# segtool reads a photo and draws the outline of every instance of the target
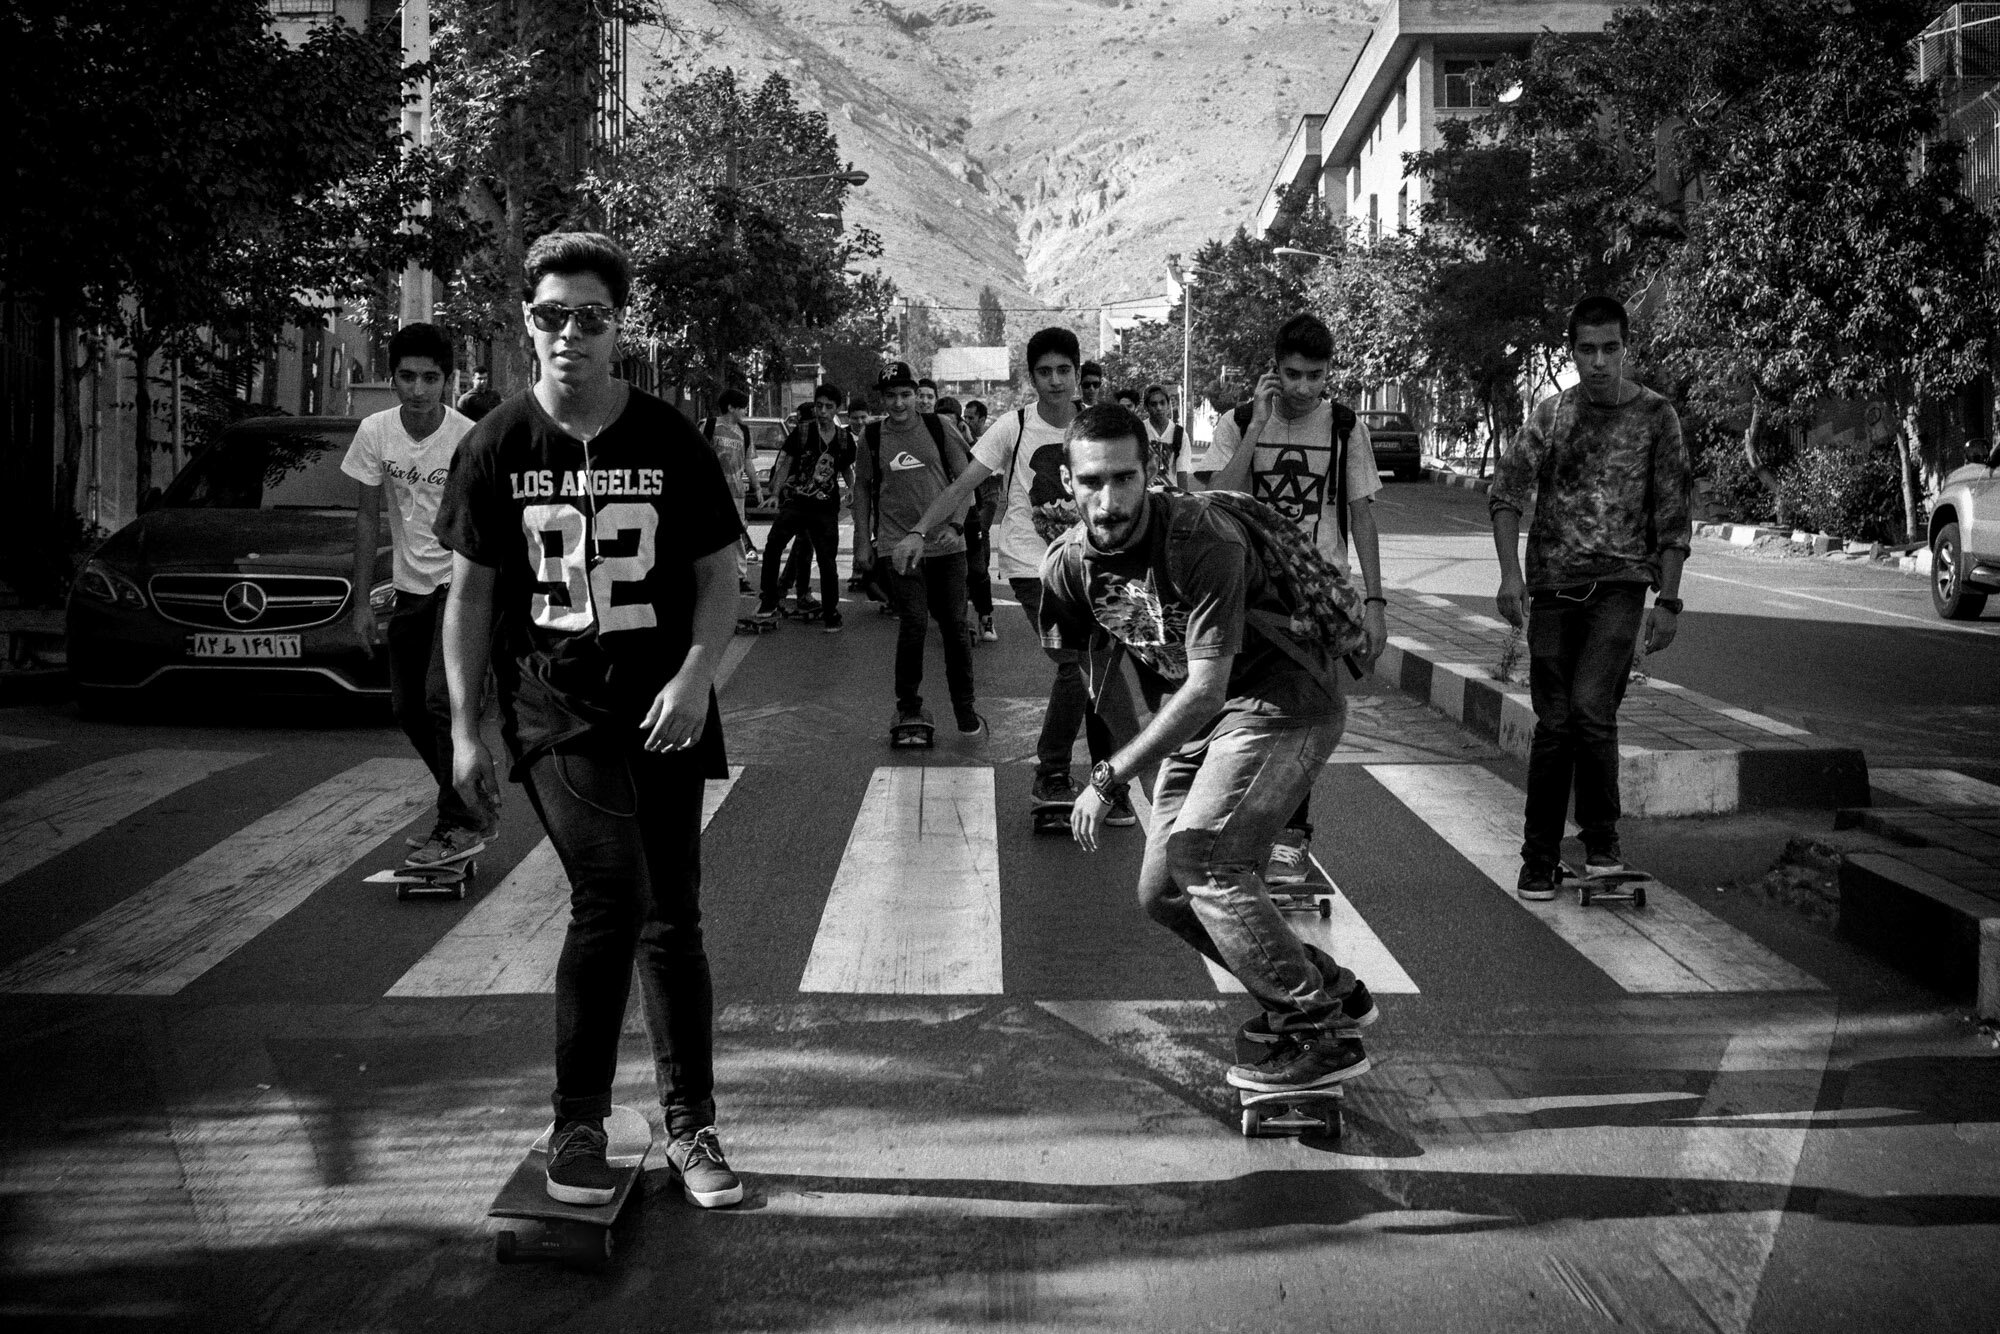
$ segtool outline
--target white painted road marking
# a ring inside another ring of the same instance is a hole
[[[55,744],[53,741],[37,738],[0,735],[0,753],[15,752],[41,748]]]
[[[996,994],[1003,991],[996,817],[993,771],[986,767],[900,766],[875,768],[833,883],[799,989],[805,992],[916,994]]]
[[[1950,769],[1871,769],[1869,774],[1871,786],[1920,805],[1955,806],[2000,805],[2000,786],[1982,781]]]
[[[436,784],[420,760],[379,758],[363,762],[318,785],[157,880],[152,885],[0,973],[0,992],[147,995],[174,995],[302,903],[340,871],[392,836],[435,802]]]
[[[1934,629],[1989,635],[2000,634],[1999,630],[1956,622],[1949,622],[1933,617],[1898,612],[1823,596],[1797,589],[1786,589],[1789,595],[1866,614],[1915,622]],[[1704,579],[1748,589],[1760,593],[1772,591],[1759,584],[1724,577],[1688,568],[1684,573],[1689,577]],[[1718,614],[1728,614],[1728,608],[1714,608]]]
[[[385,993],[389,997],[431,997],[553,993],[557,963],[569,922],[570,887],[551,842],[545,837],[469,912]],[[732,766],[730,778],[706,782],[701,823],[704,832],[742,775],[743,766]]]
[[[1630,993],[1823,991],[1822,984],[1665,885],[1651,891],[1645,910],[1580,906],[1570,893],[1545,902],[1522,901],[1515,894],[1523,794],[1498,776],[1471,765],[1370,765],[1366,770],[1518,905],[1535,916]]]
[[[53,779],[0,804],[0,883],[5,883],[132,816],[145,807],[195,782],[259,757],[257,752],[150,749],[89,764]]]

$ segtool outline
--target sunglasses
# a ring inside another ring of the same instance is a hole
[[[528,307],[528,314],[535,328],[543,333],[559,333],[565,330],[573,318],[580,333],[587,336],[598,335],[607,331],[616,318],[617,312],[613,307],[594,303],[571,307],[556,303],[539,303]]]

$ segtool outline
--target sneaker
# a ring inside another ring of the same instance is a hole
[[[986,642],[997,642],[999,638],[992,615],[984,615],[977,618],[979,640]]]
[[[1138,819],[1128,792],[1120,795],[1110,808],[1104,818],[1105,824],[1112,827],[1131,827],[1137,824]]]
[[[1038,807],[1073,803],[1077,793],[1074,783],[1066,771],[1044,774],[1038,773],[1031,787],[1031,804]]]
[[[796,614],[803,617],[819,616],[824,614],[825,609],[823,603],[817,599],[803,596],[797,599],[795,606]]]
[[[986,727],[985,720],[971,705],[960,707],[955,705],[954,712],[959,732],[966,736],[974,736],[982,734]]]
[[[614,1199],[620,1177],[606,1162],[608,1139],[601,1120],[576,1120],[560,1125],[551,1137],[546,1182],[547,1193],[553,1200],[572,1205],[604,1205]]]
[[[1274,1045],[1264,1059],[1253,1064],[1232,1065],[1225,1076],[1229,1086],[1260,1092],[1281,1092],[1326,1087],[1367,1072],[1371,1067],[1359,1037],[1320,1033]]]
[[[486,837],[478,831],[438,826],[424,844],[410,851],[406,856],[406,864],[412,866],[425,866],[449,863],[482,851],[486,845]]]
[[[1272,845],[1264,879],[1269,888],[1287,888],[1305,884],[1311,875],[1307,857],[1310,839],[1304,832],[1288,828],[1281,833]]]
[[[686,1198],[698,1207],[713,1208],[738,1204],[745,1195],[740,1180],[729,1167],[724,1157],[715,1127],[707,1126],[690,1136],[672,1141],[666,1151],[668,1162],[681,1181]]]
[[[1354,989],[1342,1000],[1342,1010],[1348,1021],[1357,1028],[1370,1026],[1380,1018],[1380,1011],[1364,984],[1357,979]],[[1244,1041],[1261,1045],[1273,1045],[1283,1040],[1283,1036],[1273,1031],[1268,1015],[1261,1012],[1241,1026],[1238,1036]]]
[[[837,610],[830,610],[825,613],[823,633],[832,634],[839,633],[843,629],[844,621],[842,614]]]
[[[1584,864],[1584,873],[1586,877],[1603,877],[1617,875],[1624,872],[1626,868],[1617,844],[1614,843],[1605,849],[1588,852]]]
[[[752,613],[749,619],[766,624],[776,624],[779,618],[781,610],[780,606],[760,604],[756,611]]]
[[[1533,866],[1524,864],[1517,880],[1517,896],[1524,900],[1538,901],[1551,900],[1556,896],[1556,878],[1554,868]]]
[[[744,595],[754,594],[755,590],[747,579],[747,578],[739,578],[739,594]]]

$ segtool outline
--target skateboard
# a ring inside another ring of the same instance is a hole
[[[1323,918],[1331,918],[1331,898],[1335,890],[1317,859],[1308,852],[1306,863],[1308,874],[1306,880],[1294,886],[1268,887],[1273,904],[1283,913],[1316,914]]]
[[[735,629],[736,634],[761,635],[775,632],[778,623],[774,620],[768,621],[746,616],[737,618]]]
[[[1059,834],[1068,835],[1071,831],[1071,820],[1074,804],[1072,798],[1057,801],[1037,802],[1031,806],[1033,832],[1037,834]]]
[[[935,723],[928,711],[921,711],[916,718],[905,720],[900,714],[891,722],[890,741],[893,748],[903,749],[912,748],[931,749],[935,743]]]
[[[1565,865],[1563,869],[1563,886],[1576,890],[1580,906],[1588,907],[1596,903],[1624,903],[1638,909],[1646,908],[1648,887],[1659,884],[1654,878],[1644,872],[1630,869],[1610,875],[1594,877],[1584,875]]]
[[[824,619],[825,612],[823,604],[815,603],[807,607],[801,607],[796,601],[786,600],[780,604],[779,616],[786,619],[816,621]]]
[[[435,895],[463,900],[467,884],[477,876],[476,854],[484,848],[470,851],[448,861],[418,865],[407,863],[396,869],[381,871],[367,877],[363,883],[396,885],[396,898],[401,902],[418,896]]]
[[[554,1200],[547,1192],[548,1145],[554,1128],[553,1124],[537,1138],[489,1206],[488,1217],[523,1220],[535,1226],[520,1230],[505,1228],[495,1236],[495,1260],[503,1264],[550,1260],[585,1272],[601,1272],[613,1254],[612,1229],[628,1202],[642,1199],[641,1174],[653,1143],[652,1130],[644,1114],[634,1107],[618,1105],[604,1124],[609,1138],[607,1162],[622,1175],[611,1202],[600,1205],[573,1205]]]
[[[1337,1084],[1322,1088],[1276,1092],[1260,1092],[1244,1089],[1233,1090],[1240,1095],[1240,1125],[1244,1137],[1313,1136],[1337,1140],[1342,1132],[1342,1108],[1345,1090]]]

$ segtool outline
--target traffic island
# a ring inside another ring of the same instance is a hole
[[[1924,806],[1843,810],[1836,817],[1836,827],[1866,829],[1897,845],[1891,850],[1849,853],[1843,859],[1840,871],[1840,929],[1842,934],[1894,963],[1934,988],[1959,998],[1975,998],[1981,1019],[2000,1021],[2000,806]]]
[[[1637,816],[1690,816],[1774,808],[1834,809],[1866,805],[1870,799],[1866,759],[1859,748],[1828,743],[1805,730],[1666,682],[1649,680],[1631,685],[1620,711],[1621,797],[1625,814]],[[1390,642],[1376,670],[1390,680],[1522,761],[1527,759],[1535,723],[1528,687],[1525,645],[1504,682],[1498,676],[1509,628],[1497,618],[1465,611],[1445,597],[1395,590],[1389,597]]]

